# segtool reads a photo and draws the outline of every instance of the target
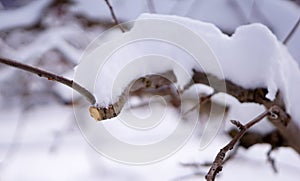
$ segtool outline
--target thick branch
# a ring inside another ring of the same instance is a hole
[[[236,121],[232,121],[232,123],[236,125],[240,130],[226,146],[222,148],[218,154],[217,155],[208,173],[205,178],[209,181],[211,181],[215,180],[216,175],[222,170],[222,167],[223,161],[227,152],[233,149],[233,148],[250,128],[260,121],[266,116],[269,115],[271,116],[275,114],[276,116],[278,113],[278,111],[276,110],[281,109],[276,106],[273,106],[268,110],[259,115],[255,118],[249,122],[245,125],[242,125],[240,122]]]
[[[270,120],[271,123],[276,127],[287,143],[291,147],[300,155],[300,140],[299,138],[300,130],[296,123],[292,119],[285,111],[285,104],[279,92],[274,102],[266,98],[267,90],[266,88],[246,89],[240,86],[235,84],[229,80],[225,80],[226,86],[225,94],[226,93],[234,97],[241,102],[252,102],[264,105],[269,110],[272,106],[276,105],[281,108],[278,110],[280,113],[277,119]],[[219,80],[217,77],[194,70],[193,83],[199,83],[211,86],[213,86],[209,84],[208,78],[216,84],[213,85],[218,85],[219,81],[221,86],[224,80]],[[224,92],[224,90],[218,90],[218,87],[212,87],[217,92]]]
[[[96,120],[99,121],[109,119],[117,116],[121,111],[128,98],[129,95],[140,95],[149,92],[150,94],[165,95],[170,95],[172,98],[172,102],[174,106],[179,106],[180,102],[178,99],[178,93],[174,87],[173,83],[177,81],[176,77],[173,71],[169,71],[160,74],[148,75],[132,81],[123,92],[116,102],[107,106],[108,107],[103,107],[98,105],[94,105],[89,108],[90,115]]]
[[[61,76],[55,74],[38,68],[28,65],[12,60],[5,58],[0,57],[0,63],[8,65],[25,71],[38,75],[38,76],[47,78],[48,80],[52,80],[63,84],[75,90],[86,98],[91,104],[95,104],[96,102],[96,100],[94,96],[86,89],[77,83],[72,80],[70,80]]]

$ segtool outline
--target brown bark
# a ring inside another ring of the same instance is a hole
[[[288,145],[294,149],[300,155],[300,129],[294,121],[290,116],[290,115],[285,112],[285,104],[279,92],[277,94],[276,100],[272,101],[266,98],[267,90],[266,88],[246,89],[240,86],[235,84],[229,80],[225,80],[226,88],[226,93],[234,97],[241,102],[250,102],[257,103],[263,105],[268,109],[275,105],[279,107],[278,119],[269,120],[277,129],[286,141]],[[208,78],[213,81],[217,86],[218,83],[222,84],[224,80],[220,80],[215,76],[207,74],[194,70],[193,83],[199,83],[204,84],[209,86]],[[224,90],[221,90],[217,87],[212,87],[218,92],[224,92]]]

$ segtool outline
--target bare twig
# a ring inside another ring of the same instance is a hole
[[[299,16],[298,20],[294,26],[285,39],[284,38],[283,44],[287,44],[292,36],[295,32],[299,26],[300,24],[300,18]]]
[[[28,65],[9,59],[1,57],[0,58],[0,63],[8,65],[25,71],[38,75],[38,76],[47,78],[49,80],[55,81],[63,84],[75,90],[86,98],[91,104],[95,104],[96,102],[96,100],[94,96],[86,89],[77,83],[72,80],[70,80],[66,78],[47,71]]]
[[[115,23],[124,34],[125,30],[121,25],[120,25],[118,20],[114,12],[113,8],[110,3],[109,0],[105,0],[106,3],[111,13],[111,15],[113,19],[113,20]]]
[[[18,151],[20,147],[20,143],[19,141],[22,136],[24,133],[25,124],[27,124],[27,122],[23,119],[27,116],[26,115],[23,108],[22,112],[20,113],[19,114],[17,120],[16,127],[13,133],[13,135],[11,141],[8,146],[7,150],[5,154],[2,158],[0,164],[0,174],[2,175],[3,170],[11,163],[11,160],[15,155]]]
[[[198,170],[202,167],[210,167],[214,164],[212,162],[208,162],[200,163],[192,162],[194,163],[181,163],[180,162],[181,166],[186,167],[197,169],[195,170],[197,171],[192,174],[186,175],[184,176],[179,178],[179,180],[184,177],[184,178],[188,176],[190,177],[199,175],[199,173],[203,173],[200,175],[204,175],[206,174],[201,171]],[[222,165],[224,165],[229,161],[232,159],[233,159],[237,152],[238,148],[239,147],[234,147],[234,148],[229,154],[223,161]]]
[[[147,0],[146,3],[147,1],[147,5],[150,13],[156,13],[156,11],[153,0]]]
[[[214,85],[222,84],[224,80],[220,80],[215,76],[194,70],[193,81],[195,83],[199,83],[210,86],[215,89],[216,92],[224,92],[234,97],[242,103],[247,102],[254,102],[263,105],[266,109],[270,109],[274,105],[280,106],[278,107],[279,115],[277,113],[278,119],[269,119],[270,122],[276,127],[278,131],[284,139],[285,146],[289,146],[293,148],[300,155],[300,141],[299,137],[300,129],[293,118],[290,117],[288,113],[285,112],[285,103],[279,91],[277,94],[276,99],[272,101],[266,98],[266,95],[268,92],[266,88],[246,89],[234,83],[229,80],[225,80],[226,86],[226,90],[222,90],[217,86],[213,86],[209,84],[208,78],[215,83]]]
[[[267,153],[267,161],[271,164],[272,168],[275,173],[278,173],[278,170],[275,163],[275,159],[271,157],[271,154],[274,149],[273,146]]]
[[[278,106],[273,106],[268,110],[259,115],[255,118],[246,124],[247,125],[242,125],[240,122],[236,121],[232,121],[233,124],[237,126],[240,130],[236,136],[224,147],[222,148],[215,158],[215,159],[210,169],[205,178],[209,181],[211,181],[215,180],[216,175],[222,170],[223,161],[227,152],[233,149],[233,148],[243,136],[246,132],[247,130],[260,121],[266,116],[269,115],[278,114],[277,112]]]
[[[196,104],[191,108],[185,112],[184,111],[183,116],[185,116],[196,109],[197,108],[199,107],[199,103],[200,103],[200,106],[208,102],[209,100],[210,102],[211,97],[216,94],[215,93],[214,91],[213,93],[206,96],[200,98],[200,102],[198,103]]]
[[[202,172],[199,171],[189,174],[184,175],[174,179],[174,181],[179,181],[188,180],[194,177],[202,176],[205,175],[205,172]]]

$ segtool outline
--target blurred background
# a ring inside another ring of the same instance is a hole
[[[197,138],[188,143],[182,150],[165,160],[155,164],[140,166],[132,166],[120,164],[103,157],[91,148],[82,136],[74,118],[72,104],[72,90],[56,83],[41,79],[36,76],[0,64],[0,180],[167,180],[197,180],[200,175],[206,172],[207,168],[189,167],[182,166],[182,162],[192,163],[212,160],[218,149],[229,139],[221,137],[200,153],[197,146]],[[34,65],[64,76],[71,78],[83,52],[89,43],[104,31],[114,26],[110,11],[104,0],[0,0],[0,56],[17,60],[27,64]],[[295,60],[300,64],[300,31],[298,27],[300,16],[300,1],[296,0],[162,0],[110,0],[119,22],[125,22],[136,19],[141,13],[153,13],[183,16],[215,24],[224,34],[232,35],[238,26],[253,23],[261,23],[265,25],[275,34],[279,41],[284,43]],[[288,148],[279,150],[275,156],[278,162],[279,174],[274,174],[266,161],[265,153],[270,149],[266,144],[249,149],[241,151],[237,159],[227,165],[224,173],[220,175],[220,180],[228,180],[244,178],[235,172],[239,172],[250,180],[264,176],[269,179],[276,180],[288,179],[295,180],[300,177],[300,163],[298,155]],[[260,168],[255,176],[252,171],[254,167]]]

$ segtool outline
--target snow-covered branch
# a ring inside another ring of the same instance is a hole
[[[266,97],[267,92],[265,88],[247,89],[235,84],[229,80],[225,80],[226,84],[227,91],[226,93],[234,97],[241,102],[252,102],[264,105],[268,109],[275,105],[279,107],[278,111],[279,111],[278,115],[280,115],[275,119],[270,119],[271,123],[276,127],[287,142],[294,150],[300,154],[300,144],[299,135],[300,131],[298,126],[290,115],[285,112],[286,108],[282,98],[280,92],[278,92],[276,98],[272,101],[267,98]],[[194,71],[193,81],[196,83],[200,83],[202,84],[209,85],[207,80],[207,76],[210,76],[210,80],[214,80],[216,82],[223,81],[212,75],[207,75],[204,73],[198,71]],[[213,87],[218,91],[219,91],[217,87]]]

